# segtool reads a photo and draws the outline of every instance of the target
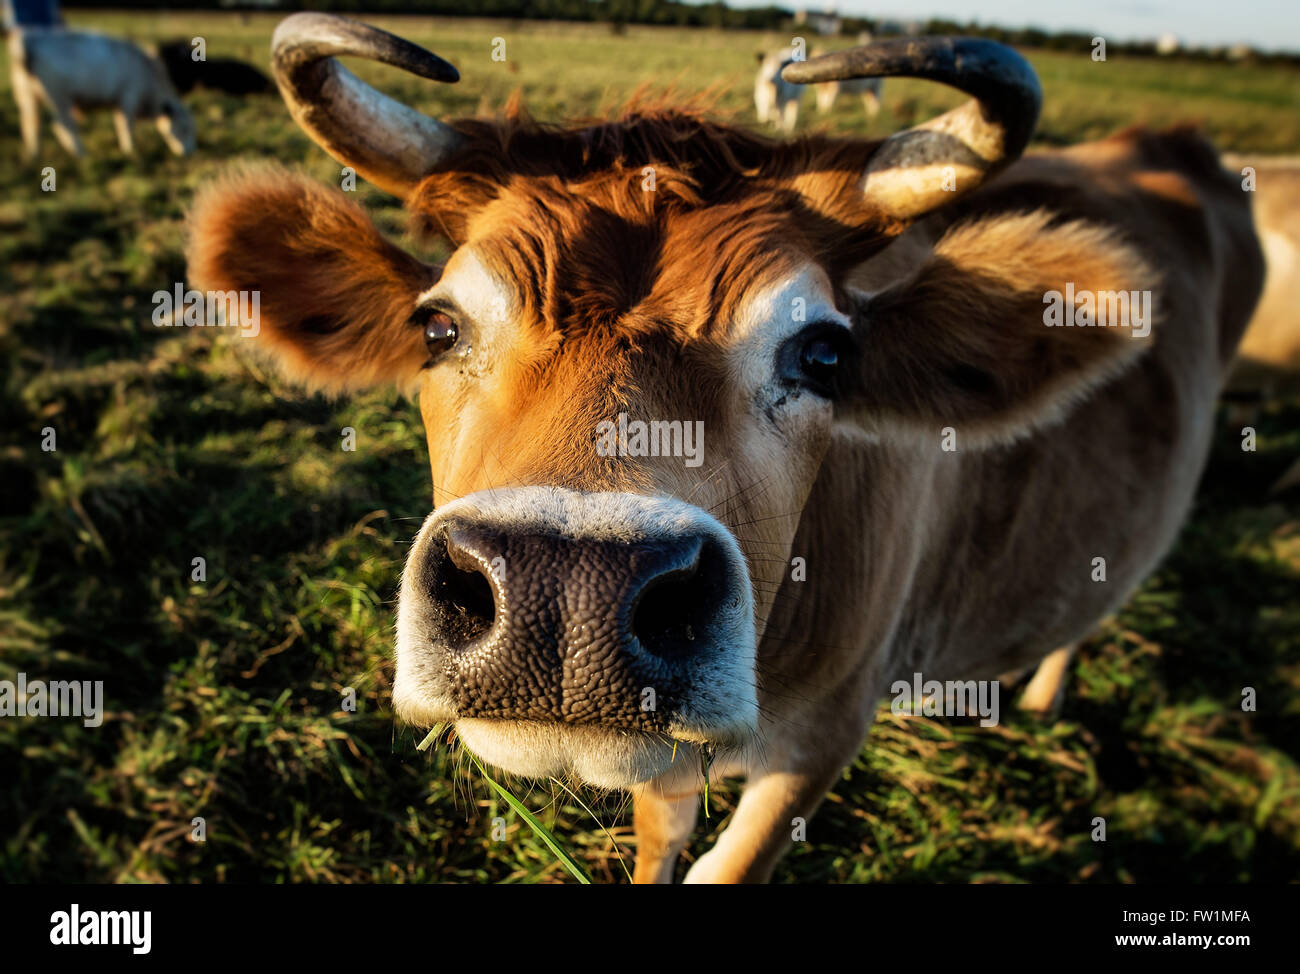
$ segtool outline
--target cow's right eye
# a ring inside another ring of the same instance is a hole
[[[841,365],[852,346],[852,339],[844,327],[834,323],[816,323],[792,338],[785,344],[780,361],[782,370],[788,381],[801,385],[818,395],[830,399],[835,399]]]
[[[839,363],[839,351],[835,344],[825,337],[816,337],[802,347],[800,355],[800,365],[805,375],[815,383],[828,387],[833,385]]]

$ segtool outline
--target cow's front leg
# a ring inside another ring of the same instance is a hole
[[[773,771],[749,780],[745,786],[731,823],[718,839],[715,845],[692,866],[685,878],[686,883],[767,883],[777,862],[790,846],[799,818],[807,823],[837,778],[843,764],[824,765],[816,772]]]
[[[664,796],[652,781],[633,790],[633,821],[637,847],[633,881],[639,884],[664,884],[672,882],[677,859],[689,840],[696,824],[698,804],[698,797],[694,792],[678,796]]]
[[[799,104],[798,100],[793,100],[785,104],[781,109],[781,130],[787,134],[793,133],[797,125],[797,121],[799,110]]]
[[[1076,644],[1054,650],[1038,664],[1037,671],[1023,692],[1019,704],[1021,710],[1043,717],[1051,716],[1057,712],[1063,699],[1065,683],[1070,663],[1077,648]]]
[[[119,108],[113,112],[113,118],[120,149],[126,156],[134,155],[134,145],[132,131],[132,126],[134,115],[129,113],[127,109]]]
[[[24,158],[29,161],[35,159],[39,151],[40,137],[40,120],[39,97],[29,81],[24,70],[15,68],[12,74],[12,86],[19,113]]]
[[[856,757],[871,726],[884,679],[877,670],[866,668],[839,679],[836,691],[828,696],[804,699],[801,708],[788,714],[786,720],[766,729],[761,759],[754,760],[732,819],[711,850],[701,856],[684,877],[687,883],[767,883],[778,860],[788,849],[800,824],[807,824],[846,765]]]
[[[77,125],[73,115],[73,105],[69,99],[49,99],[55,115],[53,127],[56,138],[68,153],[79,158],[84,155],[84,149],[78,133]]]

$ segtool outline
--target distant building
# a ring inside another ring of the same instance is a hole
[[[828,10],[823,13],[813,12],[806,9],[802,9],[795,13],[795,26],[806,27],[821,35],[828,36],[838,35],[842,28],[842,20],[834,10]]]
[[[1168,33],[1161,36],[1156,43],[1156,52],[1162,55],[1169,55],[1178,52],[1182,47],[1180,39],[1176,34]]]
[[[923,34],[925,27],[925,23],[917,20],[902,21],[896,20],[881,20],[877,26],[877,34],[883,36],[917,36]]]
[[[1228,48],[1227,53],[1227,57],[1231,60],[1237,61],[1246,59],[1253,54],[1253,49],[1247,44],[1237,44]]]

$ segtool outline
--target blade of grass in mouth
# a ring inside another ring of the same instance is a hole
[[[417,751],[422,752],[428,749],[435,740],[437,736],[441,734],[445,726],[444,724],[440,723],[433,726],[426,736],[416,748]]]
[[[489,775],[480,761],[469,749],[465,748],[465,752],[480,774],[487,782],[528,825],[549,848],[565,868],[582,884],[591,884],[591,879],[579,863],[564,851],[550,831],[511,793]],[[428,749],[447,726],[441,723],[434,726],[415,749],[422,752]]]
[[[703,780],[703,791],[702,800],[704,816],[706,820],[710,819],[710,771],[717,750],[712,744],[703,744],[700,748],[701,773]]]
[[[581,865],[561,847],[559,843],[547,828],[509,791],[491,777],[477,757],[466,747],[465,752],[485,780],[529,826],[540,839],[546,844],[561,863],[581,884],[587,885],[591,884],[591,879]]]
[[[629,882],[633,882],[633,878],[624,861],[616,841],[613,836],[595,814],[574,791],[557,778],[552,777],[552,781],[566,792],[595,822],[612,844],[617,859]]]

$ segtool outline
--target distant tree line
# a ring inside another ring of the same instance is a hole
[[[346,13],[395,14],[419,14],[431,16],[467,16],[527,20],[551,20],[745,29],[774,29],[793,21],[793,11],[777,6],[743,9],[728,8],[724,3],[690,4],[674,0],[306,0],[300,3],[289,0],[163,0],[72,0],[63,4],[71,8],[280,10],[300,9]]]
[[[1091,54],[1095,35],[1078,32],[1050,32],[1031,27],[1014,29],[937,19],[926,22],[924,32],[928,34],[956,34],[985,37],[1021,48],[1034,48]],[[1106,38],[1106,56],[1118,55],[1126,57],[1170,57],[1201,61],[1237,61],[1242,63],[1300,68],[1300,53],[1285,52],[1269,53],[1252,50],[1236,58],[1228,47],[1206,48],[1181,48],[1173,55],[1160,55],[1155,41],[1121,42]]]
[[[796,27],[793,10],[778,5],[750,8],[730,8],[724,3],[690,4],[674,0],[304,0],[184,0],[181,9],[216,9],[261,10],[303,9],[349,13],[402,13],[435,16],[468,16],[525,20],[555,20],[608,23],[616,31],[629,24],[764,30],[812,30],[806,26]],[[1035,28],[1015,29],[938,19],[912,24],[919,33],[982,36],[1020,47],[1086,53],[1093,50],[1093,35],[1076,32],[1050,32]],[[1227,48],[1185,48],[1172,55],[1183,59],[1209,61],[1235,60],[1252,64],[1300,67],[1300,53],[1267,53],[1252,51],[1235,57]],[[73,0],[64,6],[86,8],[171,9],[176,0]],[[1158,57],[1155,42],[1118,42],[1107,38],[1107,56]],[[840,36],[854,37],[863,30],[886,33],[895,25],[870,18],[845,17],[840,20]]]

